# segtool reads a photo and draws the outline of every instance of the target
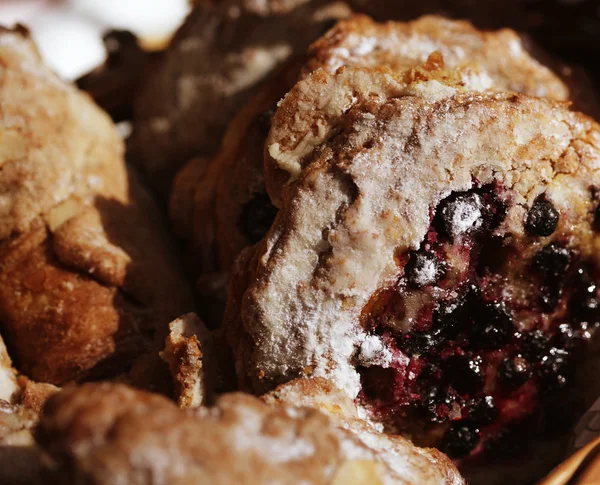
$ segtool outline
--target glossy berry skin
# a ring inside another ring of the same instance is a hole
[[[482,388],[484,380],[485,374],[483,366],[483,362],[480,356],[466,355],[456,355],[447,359],[444,366],[451,385],[460,393],[465,394],[474,394]]]
[[[554,283],[555,281],[564,277],[571,263],[571,255],[568,249],[558,244],[553,243],[546,246],[538,252],[534,259],[533,264],[534,269],[543,279],[546,282]]]
[[[471,342],[474,347],[485,349],[498,349],[509,343],[514,332],[513,322],[510,316],[501,305],[493,304],[483,304],[475,316],[473,325],[471,331]]]
[[[594,323],[600,321],[600,300],[597,295],[597,290],[596,285],[590,284],[583,290],[574,295],[571,302],[571,313],[576,320],[581,322],[585,321],[589,323]]]
[[[459,422],[453,424],[448,430],[444,436],[441,443],[441,449],[452,458],[462,458],[468,455],[476,447],[480,440],[479,430],[472,425]]]
[[[547,356],[543,358],[541,367],[539,370],[539,376],[542,383],[543,389],[549,392],[555,391],[566,387],[570,378],[571,370],[569,363],[569,352],[565,350],[554,348],[552,348]]]
[[[544,237],[552,235],[557,228],[559,220],[559,213],[551,202],[540,198],[538,198],[528,213],[525,226],[526,230],[530,235]]]
[[[537,329],[523,335],[521,341],[521,353],[529,362],[536,362],[542,359],[546,352],[548,346],[549,340],[542,330]]]
[[[502,361],[498,369],[498,379],[503,386],[508,389],[516,389],[525,383],[532,376],[530,366],[522,355],[517,355],[513,356],[509,356]]]
[[[434,385],[428,389],[424,397],[423,406],[425,410],[428,421],[432,423],[443,423],[449,420],[448,412],[455,400],[454,396],[450,395],[439,386]]]
[[[483,397],[474,399],[469,402],[470,410],[468,416],[468,420],[475,425],[484,425],[492,423],[498,417],[498,411],[493,397],[488,395]]]

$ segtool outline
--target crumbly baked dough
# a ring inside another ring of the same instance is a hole
[[[348,15],[351,11],[341,2],[322,0],[226,0],[226,1],[202,3],[196,6],[173,40],[162,61],[148,71],[148,75],[134,104],[134,131],[130,141],[131,157],[144,171],[152,183],[166,195],[175,172],[193,156],[211,154],[219,147],[223,133],[230,120],[268,75],[274,72],[291,55],[301,52],[331,25],[331,21]]]
[[[165,342],[165,349],[161,352],[160,356],[168,365],[173,378],[176,398],[179,406],[184,409],[197,407],[210,404],[215,383],[213,382],[216,374],[213,337],[196,314],[186,314],[170,323],[169,328],[170,332]]]
[[[398,72],[404,72],[426,63],[433,52],[443,55],[443,64],[438,57],[433,56],[448,69],[459,68],[463,69],[463,81],[473,89],[517,91],[558,100],[567,100],[569,91],[559,78],[529,55],[518,35],[507,29],[495,32],[482,32],[467,22],[447,20],[441,17],[429,16],[407,23],[394,22],[378,23],[363,15],[356,15],[340,22],[312,45],[308,54],[289,63],[255,95],[233,120],[226,134],[221,151],[210,162],[205,158],[193,160],[179,172],[175,180],[171,197],[170,214],[178,234],[190,243],[190,252],[196,260],[196,271],[203,279],[218,280],[215,274],[228,271],[241,249],[258,241],[268,228],[276,212],[264,191],[264,144],[277,103],[299,79],[320,67],[333,74],[341,65],[365,67],[386,66]],[[223,295],[225,288],[207,288],[208,299],[216,300],[214,294]],[[275,204],[279,205],[279,195],[269,186],[269,191]]]
[[[210,483],[215,485],[280,483],[285,484],[305,483],[330,485],[419,484],[464,484],[450,460],[438,451],[417,448],[402,438],[385,436],[358,419],[353,404],[329,383],[318,381],[295,384],[265,398],[269,405],[249,395],[233,394],[220,397],[214,408],[201,408],[186,414],[164,398],[115,384],[86,384],[78,389],[67,389],[49,401],[37,434],[38,442],[50,459],[49,469],[56,483],[133,484],[191,484]],[[312,403],[328,414],[310,408],[297,406]]]
[[[160,212],[133,172],[126,168],[123,158],[123,144],[111,121],[88,97],[62,81],[44,65],[26,32],[22,30],[0,32],[0,97],[2,104],[0,111],[0,277],[0,328],[20,372],[38,381],[59,384],[84,377],[113,375],[127,369],[133,359],[147,348],[157,332],[164,338],[169,320],[193,308],[189,288],[179,269]]]

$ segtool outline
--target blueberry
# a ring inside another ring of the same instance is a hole
[[[529,380],[532,374],[529,364],[523,356],[519,354],[507,357],[499,364],[498,373],[498,378],[500,383],[505,387],[509,389],[515,389],[519,387]]]
[[[555,231],[558,225],[559,219],[559,213],[555,208],[552,203],[542,198],[538,197],[529,211],[527,217],[525,227],[528,233],[532,235],[546,237],[552,235]]]
[[[252,199],[246,203],[242,210],[239,222],[241,228],[248,241],[252,244],[259,242],[267,233],[277,214],[277,210],[272,204],[267,194],[263,192],[254,195]]]
[[[552,283],[564,277],[571,263],[571,255],[568,249],[558,244],[553,243],[546,246],[538,252],[533,261],[533,266],[536,272],[542,277],[544,281]]]
[[[422,251],[412,254],[406,268],[406,273],[409,285],[416,289],[435,284],[443,275],[444,271],[444,264],[437,259],[436,255],[430,252]]]
[[[445,229],[447,234],[454,240],[462,235],[472,232],[480,228],[483,223],[483,199],[477,194],[463,194],[446,203],[442,209],[441,214]]]
[[[467,315],[467,306],[462,300],[458,300],[451,303],[442,304],[434,313],[433,318],[433,327],[438,328],[445,334],[447,338],[452,338],[463,330],[468,320]]]
[[[562,389],[567,385],[572,372],[570,361],[570,356],[568,351],[556,348],[552,348],[548,354],[542,360],[542,364],[538,372],[544,390],[549,391],[554,391]]]
[[[448,421],[450,411],[456,399],[454,396],[446,392],[438,385],[432,385],[425,394],[423,403],[428,421],[432,423],[443,423]]]
[[[452,385],[459,393],[466,394],[471,394],[475,393],[481,389],[484,383],[485,373],[483,367],[483,362],[480,356],[468,355],[456,355],[447,359],[444,365],[448,379]]]
[[[424,331],[414,331],[403,334],[397,340],[399,347],[405,352],[410,355],[421,354],[425,353],[432,349],[437,347],[442,343],[455,335],[462,324],[462,308],[461,303],[457,302],[450,305],[443,305],[434,312],[431,329]]]
[[[545,355],[549,340],[545,333],[541,330],[537,329],[523,335],[521,342],[522,344],[521,353],[528,361],[533,362],[539,361]]]
[[[476,348],[493,349],[498,349],[505,345],[511,341],[514,330],[512,319],[503,307],[498,304],[488,303],[482,305],[474,316],[474,322],[471,329],[472,339],[472,343]]]
[[[487,395],[470,401],[469,404],[470,411],[468,415],[469,421],[477,425],[484,425],[492,423],[498,416],[498,411],[495,404],[494,397]]]
[[[440,447],[450,458],[461,458],[467,456],[476,447],[480,440],[479,430],[473,426],[469,424],[459,422],[453,424],[446,432],[442,440]]]

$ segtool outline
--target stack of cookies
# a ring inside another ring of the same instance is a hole
[[[571,429],[600,394],[600,157],[600,126],[592,119],[600,110],[591,82],[511,29],[482,31],[468,22],[429,14],[409,21],[376,21],[360,12],[361,5],[325,0],[200,0],[167,49],[147,71],[133,101],[132,133],[125,146],[108,117],[84,94],[59,79],[42,63],[24,29],[0,32],[3,210],[0,220],[0,319],[2,378],[0,393],[0,456],[6,483],[173,484],[476,484],[534,483],[568,455]]]

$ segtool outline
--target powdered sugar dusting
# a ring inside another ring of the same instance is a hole
[[[443,208],[442,214],[447,230],[451,237],[455,239],[462,235],[480,227],[482,223],[482,198],[477,194],[472,194],[465,196],[461,196]]]

